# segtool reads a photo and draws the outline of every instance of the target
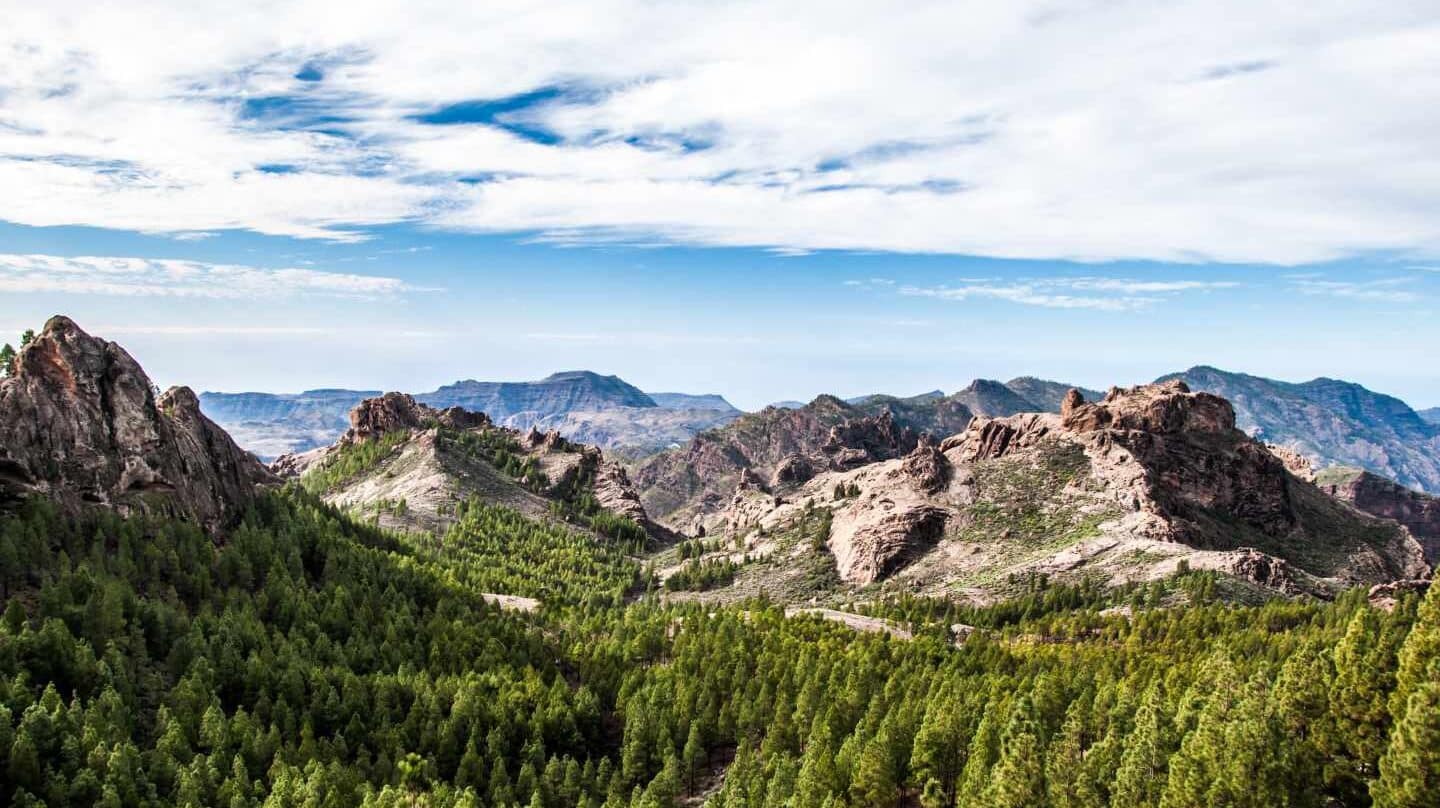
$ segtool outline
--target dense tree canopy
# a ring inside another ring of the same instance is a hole
[[[864,633],[757,601],[729,607],[665,604],[622,539],[610,542],[474,501],[443,536],[403,537],[365,526],[293,488],[264,497],[222,538],[169,519],[65,516],[37,500],[0,519],[0,803],[19,805],[323,805],[670,806],[693,797],[717,808],[788,806],[1212,806],[1435,805],[1440,767],[1440,591],[1377,611],[1356,591],[1331,604],[1279,601],[1244,608],[1206,600],[1207,578],[1190,573],[1167,585],[1191,595],[1188,607],[1162,607],[1143,589],[1119,593],[1030,582],[1023,598],[983,609],[899,598],[870,609],[912,625],[914,640]],[[539,598],[537,612],[505,612],[485,599],[487,592]],[[952,621],[977,627],[962,644],[951,640]]]

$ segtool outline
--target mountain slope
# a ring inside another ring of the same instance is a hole
[[[1105,393],[1085,388],[1077,388],[1073,385],[1026,376],[1013,379],[1005,383],[1005,387],[1032,403],[1042,412],[1059,412],[1063,400],[1070,389],[1078,389],[1085,399],[1093,401],[1103,398]]]
[[[875,596],[866,588],[895,578],[905,591],[986,601],[1010,594],[1016,582],[1039,576],[1076,583],[1091,579],[1112,584],[1163,579],[1186,569],[1216,570],[1245,586],[1288,593],[1332,596],[1350,585],[1428,576],[1421,546],[1403,527],[1349,508],[1293,474],[1261,444],[1235,428],[1234,411],[1223,399],[1172,383],[1114,391],[1097,404],[1072,394],[1060,414],[1027,414],[974,421],[965,431],[938,444],[927,440],[903,457],[820,474],[780,498],[744,485],[712,523],[712,533],[736,537],[757,575],[779,583],[771,595],[798,594],[784,582],[793,570],[822,581],[814,565],[832,568],[833,583],[802,596],[839,599]],[[755,590],[743,566],[736,584]]]
[[[1006,385],[994,380],[977,379],[961,391],[955,393],[953,397],[967,406],[975,415],[985,417],[999,417],[1025,412],[1047,411],[1053,409],[1058,410],[1058,406],[1051,408],[1028,399]]]
[[[1159,380],[1182,379],[1194,389],[1218,394],[1234,403],[1239,427],[1263,441],[1291,447],[1320,465],[1346,465],[1360,467],[1413,488],[1440,493],[1440,426],[1428,423],[1403,402],[1349,382],[1323,378],[1301,383],[1289,383],[1201,366]]]
[[[87,334],[69,318],[58,316],[49,319],[41,333],[18,354],[14,376],[0,380],[0,499],[37,493],[72,507],[103,505],[118,511],[183,516],[214,528],[231,520],[273,476],[252,456],[239,448],[220,427],[201,414],[197,398],[189,388],[173,387],[160,396],[139,364],[121,346]]]
[[[398,392],[362,401],[350,414],[350,429],[335,445],[303,454],[282,456],[273,466],[284,476],[298,478],[305,487],[333,505],[369,517],[382,527],[439,532],[455,522],[470,501],[504,506],[534,519],[547,521],[559,518],[614,538],[644,543],[647,534],[658,542],[668,540],[670,534],[649,520],[622,467],[605,459],[598,449],[573,443],[553,432],[543,434],[533,429],[526,434],[495,425],[487,415],[454,407],[439,411]]]
[[[1440,407],[1434,407],[1418,411],[1417,414],[1428,423],[1440,425]]]
[[[900,456],[913,449],[922,434],[940,437],[961,430],[973,416],[963,404],[953,399],[901,399],[885,396],[869,396],[858,406],[827,395],[795,409],[772,407],[742,416],[726,426],[697,435],[689,444],[643,461],[633,477],[648,511],[656,518],[673,527],[702,525],[727,503],[732,492],[743,481],[777,489],[801,483],[820,472]]]
[[[730,403],[721,394],[692,394],[669,392],[658,393],[652,392],[647,394],[660,408],[679,410],[711,410],[730,415],[738,415],[743,412]]]
[[[1366,513],[1404,525],[1425,549],[1427,561],[1433,565],[1440,565],[1440,498],[1411,490],[1366,471],[1343,467],[1329,467],[1316,475],[1316,485],[1332,496],[1348,503]]]

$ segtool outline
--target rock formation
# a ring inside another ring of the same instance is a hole
[[[1414,491],[1374,474],[1356,469],[1333,468],[1322,471],[1317,477],[1317,483],[1322,490],[1368,514],[1404,525],[1423,547],[1428,562],[1433,565],[1440,564],[1440,498]]]
[[[174,387],[159,397],[140,365],[119,345],[87,334],[68,318],[57,316],[48,321],[39,336],[18,354],[15,375],[0,382],[0,495],[42,494],[68,506],[103,505],[124,512],[152,512],[185,516],[213,529],[225,525],[255,494],[258,487],[275,479],[256,458],[238,448],[227,434],[201,413],[196,395],[186,387]]]

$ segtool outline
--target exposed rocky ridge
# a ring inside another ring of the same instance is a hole
[[[1238,427],[1263,441],[1290,447],[1319,466],[1342,465],[1363,468],[1409,487],[1440,494],[1440,426],[1429,422],[1402,401],[1349,382],[1323,378],[1301,383],[1289,383],[1201,366],[1160,379],[1182,378],[1191,388],[1219,394],[1234,404]]]
[[[1112,391],[1099,402],[1088,402],[1077,392],[1062,401],[1062,412],[974,419],[966,429],[935,446],[921,442],[908,456],[818,475],[782,496],[742,489],[715,518],[713,530],[741,534],[747,552],[763,555],[813,507],[831,510],[826,542],[840,578],[851,588],[891,579],[921,593],[984,599],[1003,589],[1009,576],[1039,573],[1066,580],[1096,575],[1113,583],[1157,578],[1174,573],[1182,562],[1194,569],[1216,569],[1250,585],[1287,594],[1331,595],[1348,585],[1420,578],[1429,573],[1421,548],[1406,530],[1348,507],[1288,471],[1284,462],[1236,428],[1234,410],[1224,399],[1172,383]]]
[[[87,334],[67,317],[55,316],[17,358],[15,375],[0,381],[0,497],[37,493],[71,507],[99,505],[125,512],[153,512],[185,516],[213,529],[225,525],[254,497],[257,488],[275,479],[255,457],[240,449],[223,430],[201,413],[197,396],[187,387],[174,387],[157,397],[155,388],[139,364],[119,345]]]
[[[1370,515],[1391,520],[1405,526],[1424,548],[1427,560],[1432,565],[1440,564],[1440,498],[1414,491],[1372,473],[1358,469],[1332,467],[1321,472],[1315,479],[1320,489]]]
[[[773,407],[744,416],[723,427],[700,434],[682,448],[666,452],[640,463],[633,476],[648,511],[672,527],[694,530],[713,521],[716,513],[728,505],[743,472],[758,482],[782,488],[803,483],[818,472],[849,468],[910,453],[925,433],[935,437],[955,432],[969,422],[972,413],[960,402],[949,399],[915,401],[876,396],[859,406],[825,395],[794,411]]]
[[[495,425],[487,415],[452,406],[441,410],[419,402],[408,394],[392,392],[360,402],[350,413],[350,428],[335,445],[303,454],[282,456],[271,466],[284,477],[300,477],[323,466],[348,446],[398,434],[404,436],[379,464],[321,493],[330,503],[359,510],[375,509],[378,520],[386,527],[435,530],[447,524],[457,504],[473,497],[514,508],[534,518],[553,518],[551,502],[576,488],[588,486],[600,507],[631,519],[658,540],[669,540],[670,533],[649,519],[622,466],[605,458],[599,449],[575,443],[553,431],[543,432],[533,427],[526,433]],[[543,488],[511,477],[445,435],[464,433],[489,434],[509,440],[518,459],[533,461],[544,481]],[[394,506],[403,500],[403,510]]]

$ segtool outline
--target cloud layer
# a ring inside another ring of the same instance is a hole
[[[427,291],[395,278],[329,272],[297,268],[271,269],[183,260],[124,257],[65,257],[45,255],[0,254],[0,293],[39,292],[120,296],[249,299],[306,296],[359,299],[390,298],[405,292]]]
[[[234,4],[222,8],[157,0],[110,8],[59,0],[8,9],[0,57],[0,219],[34,225],[79,224],[179,234],[238,229],[308,238],[360,240],[373,225],[404,223],[462,231],[525,231],[562,244],[600,240],[758,246],[794,251],[832,248],[1044,258],[1206,260],[1302,263],[1373,251],[1440,255],[1440,48],[1440,19],[1431,3],[1311,3],[1301,15],[1288,3],[727,3],[565,2],[540,5],[368,2],[358,8],[318,2]]]

